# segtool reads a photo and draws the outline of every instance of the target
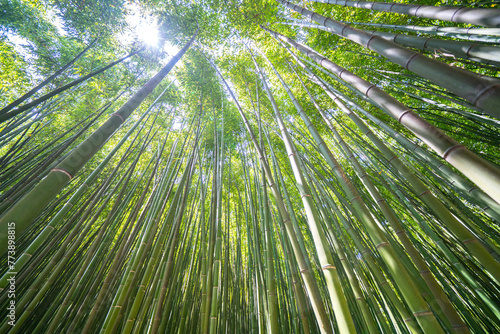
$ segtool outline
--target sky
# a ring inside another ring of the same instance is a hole
[[[159,39],[159,32],[157,19],[151,16],[142,14],[139,7],[135,4],[131,3],[126,5],[129,14],[127,15],[126,20],[130,27],[130,32],[119,35],[119,40],[123,43],[131,43],[135,37],[142,41],[149,46],[154,47],[158,47]],[[162,49],[167,52],[170,56],[178,52],[179,48],[171,44],[166,41]]]

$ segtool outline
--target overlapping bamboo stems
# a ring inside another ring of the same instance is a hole
[[[295,291],[299,311],[303,329],[305,333],[310,332],[309,323],[306,311],[306,303],[303,291],[295,271],[295,266],[289,263],[292,259],[288,257],[285,248],[282,249],[285,254],[285,261],[290,283],[290,294],[293,295],[293,291]],[[260,114],[259,86],[257,80],[256,89],[257,111],[254,102],[248,88],[248,83],[246,83],[245,87],[254,112],[256,115],[259,129],[260,144],[265,153],[265,148],[263,140],[264,135],[262,122]],[[271,151],[271,156],[274,163],[273,168],[275,179],[280,179],[280,183],[283,185],[281,175],[277,176],[277,170],[279,166],[276,162],[274,153],[272,151],[272,145],[268,145]],[[286,188],[282,188],[281,192],[284,192],[294,226],[297,224],[288,194],[286,193]],[[297,233],[297,236],[303,253],[306,254],[301,237],[301,234]],[[270,292],[268,295],[268,299],[271,303],[270,296],[274,296],[274,292]],[[277,289],[268,283],[268,290],[270,289],[274,290]],[[266,177],[262,166],[261,167],[262,177]],[[263,189],[266,190],[266,184],[263,180]],[[270,141],[266,131],[265,134],[268,142]],[[269,204],[266,204],[262,207],[267,208]],[[301,230],[296,226],[295,226],[297,231]],[[270,256],[268,253],[267,257],[269,260]],[[268,231],[265,232],[267,238]],[[292,311],[296,310],[292,306]],[[272,267],[269,264],[267,268]],[[267,202],[265,198],[263,202]],[[307,265],[310,269],[310,264]]]
[[[214,334],[217,332],[219,308],[219,295],[220,291],[219,287],[220,283],[221,260],[222,246],[222,196],[224,167],[224,157],[225,153],[224,148],[224,141],[223,130],[222,132],[220,143],[220,145],[216,139],[216,148],[215,153],[216,159],[214,163],[217,168],[213,170],[218,173],[213,176],[217,178],[216,187],[214,187],[216,199],[214,204],[216,205],[214,225],[214,234],[215,240],[213,268],[212,293],[212,304],[210,308],[211,313],[210,316],[210,323],[209,328],[210,334]],[[224,119],[222,119],[222,130],[224,127],[223,123]]]
[[[322,154],[327,162],[333,170],[343,189],[349,199],[355,199],[353,205],[362,219],[370,233],[376,245],[383,244],[387,246],[383,247],[377,247],[383,258],[389,264],[393,263],[394,267],[389,266],[394,277],[396,272],[402,277],[406,273],[401,263],[397,263],[394,259],[397,259],[396,254],[392,249],[385,254],[385,247],[391,247],[381,232],[376,230],[376,223],[372,220],[367,207],[363,204],[357,204],[362,201],[359,195],[345,175],[341,170],[340,166],[337,161],[333,158],[331,151],[327,148],[325,143],[305,113],[302,108],[278,73],[276,72],[278,77],[287,91],[294,105],[305,122],[308,129],[313,136]],[[413,285],[409,276],[399,281],[397,277],[395,278],[403,293],[413,290],[413,294],[419,295],[417,287]],[[409,300],[410,306],[414,312],[425,310],[425,301],[417,301],[413,306]],[[389,208],[383,213],[390,214],[389,218],[393,218],[396,225],[397,219]],[[376,192],[375,188],[371,187],[371,192]],[[425,324],[420,326],[426,331]],[[437,323],[430,325],[434,328]],[[418,256],[418,253],[414,252],[415,256]],[[431,327],[427,327],[428,331]],[[366,174],[363,171],[362,175]],[[377,199],[380,199],[378,194]],[[461,319],[457,316],[458,320]]]
[[[12,109],[20,104],[30,97],[38,92],[42,88],[49,83],[55,78],[71,66],[79,59],[96,43],[98,39],[96,38],[82,51],[71,60],[55,72],[29,91],[0,110],[0,116],[8,112]]]
[[[361,313],[361,317],[358,316],[356,323],[359,331],[373,333],[379,331],[379,329],[376,325],[360,287],[358,280],[352,269],[351,264],[347,262],[348,260],[341,245],[334,232],[333,225],[330,221],[331,217],[326,211],[318,194],[314,187],[310,187],[314,201],[318,204],[319,213],[320,211],[324,224],[328,231],[328,235],[338,257],[349,283],[349,287],[344,287],[345,290],[351,290],[355,299],[354,303],[356,304],[358,309]],[[301,166],[304,171],[304,174],[309,184],[313,184],[315,183],[305,169],[301,161]]]
[[[268,333],[279,333],[280,330],[278,320],[279,313],[278,304],[278,300],[274,270],[274,260],[272,251],[274,243],[274,239],[271,226],[271,221],[265,174],[261,161],[262,194],[261,207],[263,211],[263,223],[265,231],[266,261],[266,282],[268,306]],[[258,120],[260,144],[264,154],[266,154],[264,143],[264,136],[262,132],[262,125],[260,115],[260,102],[258,92],[258,81],[256,87],[257,106],[259,119]]]
[[[242,119],[255,147],[260,159],[263,163],[266,178],[273,193],[276,205],[283,219],[283,224],[285,227],[295,256],[307,289],[320,329],[321,333],[332,333],[332,328],[321,299],[316,280],[314,279],[313,274],[308,268],[306,264],[305,257],[301,250],[297,237],[288,212],[285,207],[282,197],[278,190],[268,164],[256,139],[245,115],[241,107],[229,86],[213,63],[210,62],[223,82],[236,105]]]
[[[57,194],[77,173],[114,133],[139,105],[153,90],[171,70],[192,44],[197,35],[197,31],[186,45],[151,79],[126,103],[115,113],[89,137],[76,148],[39,183],[32,190],[7,212],[0,219],[0,252],[5,251],[7,243],[7,222],[13,222],[16,226],[16,233],[20,233],[26,229],[32,221]]]
[[[496,252],[498,252],[498,248],[492,240],[492,236],[487,236],[479,232],[478,237],[479,236],[480,236],[480,240],[484,242],[484,247],[486,247],[489,253],[490,252],[497,250]],[[329,85],[324,81],[320,79],[319,79],[322,85],[328,89],[324,90],[330,95],[334,91],[338,94],[346,98],[345,95],[342,94]],[[347,102],[353,106],[358,110],[363,110],[361,111],[365,114],[368,113],[364,110],[358,105],[352,101],[348,99],[346,99]],[[473,224],[467,227],[470,228],[474,230],[474,231],[478,231],[477,230]],[[357,116],[353,116],[353,114],[349,114],[350,118],[356,117],[358,120]],[[370,131],[369,136],[375,136]],[[446,221],[447,217],[445,216],[443,217],[444,221]],[[417,193],[419,188],[415,188]],[[385,154],[389,158],[390,155]],[[368,130],[366,130],[366,133],[368,133]],[[447,201],[446,197],[444,200]],[[422,183],[423,184],[421,180],[420,183]],[[421,190],[426,191],[422,189],[419,190]],[[494,204],[493,200],[491,200]],[[448,217],[449,219],[449,215],[447,215]],[[478,232],[474,232],[477,234]],[[421,191],[420,194],[422,193]]]
[[[66,98],[71,96],[71,93],[75,92],[79,88],[81,89],[86,86],[86,82],[80,86],[76,86],[63,93],[58,97],[54,98],[45,103],[41,103],[39,106],[35,107],[28,112],[19,117],[12,118],[4,124],[2,124],[2,128],[0,131],[0,148],[10,143],[11,140],[24,129],[29,127],[45,119],[45,118],[59,110],[61,102]],[[87,94],[89,91],[85,91],[74,98],[80,98]],[[52,120],[47,121],[52,123]]]
[[[144,273],[133,303],[128,314],[127,320],[122,330],[123,333],[131,333],[141,306],[147,285],[154,276],[152,275],[156,264],[160,261],[159,256],[162,249],[161,240],[164,240],[167,232],[166,227],[172,224],[169,235],[169,246],[164,250],[168,252],[168,257],[166,257],[165,269],[162,276],[160,297],[157,301],[151,328],[151,332],[157,332],[160,324],[163,302],[165,296],[166,284],[169,281],[173,265],[173,259],[183,216],[190,185],[191,183],[195,156],[191,156],[186,167],[186,179],[185,183],[181,182],[180,184],[184,189],[178,187],[177,192],[182,192],[182,197],[179,196],[179,202],[171,203],[177,205],[177,214],[170,222],[167,218],[163,224],[157,242],[152,251],[148,261],[147,268]],[[193,154],[196,154],[196,150],[193,150]],[[174,210],[169,212],[175,212]]]
[[[364,185],[400,240],[423,279],[431,291],[434,298],[429,301],[431,305],[437,302],[452,326],[454,331],[459,332],[468,333],[469,332],[465,325],[458,315],[444,292],[430,272],[429,269],[416,249],[406,234],[406,232],[403,228],[399,219],[379,192],[364,169],[356,158],[346,142],[342,138],[302,81],[297,73],[297,77],[302,84],[312,102],[334,135],[336,139],[337,144],[344,155],[352,164],[358,177]],[[340,108],[345,108],[340,101],[336,100]]]
[[[286,191],[286,187],[283,187],[282,190],[287,198],[288,201],[288,197]],[[279,164],[278,166],[276,162],[275,164],[275,167],[279,167]],[[272,152],[272,147],[270,144],[270,146]],[[274,155],[273,158],[274,160]],[[278,179],[278,176],[277,177]],[[293,176],[292,177],[293,179]],[[384,321],[385,323],[385,320]]]
[[[203,320],[207,317],[206,310],[207,306],[207,281],[208,263],[207,256],[208,250],[207,229],[207,225],[205,221],[206,217],[205,210],[205,205],[206,193],[209,186],[205,186],[205,190],[201,190],[201,199],[200,197],[201,204],[201,208],[200,219],[202,237],[201,244],[201,273],[200,277],[201,283],[201,322],[203,327],[205,320]],[[207,178],[210,174],[209,170],[205,176]],[[200,172],[200,178],[204,177]],[[200,103],[200,108],[202,108],[202,103]]]
[[[485,43],[493,43],[497,44],[500,43],[500,32],[500,28],[477,28],[473,27],[467,28],[454,27],[436,26],[399,25],[365,22],[353,22],[339,21],[339,22],[351,25],[358,25],[392,30],[401,31],[406,31],[418,33],[448,37],[470,41],[475,41]],[[302,21],[302,20],[291,18],[287,18],[288,20],[298,22]]]
[[[486,278],[483,282],[482,284],[486,284],[486,286],[492,287],[489,278]],[[462,300],[457,300],[456,303],[457,306],[459,309],[462,302]],[[386,165],[385,169],[390,169],[391,166],[386,162],[385,163]],[[478,281],[476,281],[473,283],[476,288],[478,287]],[[383,170],[378,167],[377,170],[381,173],[383,173]],[[441,244],[437,244],[441,247],[446,247],[442,242]],[[464,316],[467,317],[467,311],[465,311],[465,313],[461,311]],[[426,228],[428,227],[424,228],[427,234],[429,228]],[[456,292],[452,292],[451,291],[452,295],[456,295]],[[410,195],[410,194],[405,195],[405,197],[411,196]],[[481,269],[477,268],[476,267],[476,272]],[[397,172],[397,170],[395,174],[395,175],[399,176]],[[484,309],[487,309],[487,306],[484,306]],[[461,267],[462,271],[465,268]],[[457,261],[455,257],[455,259],[455,264]],[[469,323],[475,323],[470,321],[469,321]],[[385,187],[388,188],[388,186]],[[447,286],[446,283],[445,286]],[[494,314],[493,317],[495,317]],[[471,265],[470,263],[469,266]],[[467,292],[466,295],[468,294]]]
[[[205,309],[203,310],[204,316],[201,320],[202,321],[201,328],[203,334],[208,334],[211,326],[211,318],[212,314],[211,309],[213,305],[212,301],[214,289],[214,268],[215,254],[217,239],[217,211],[219,207],[219,203],[218,199],[219,191],[218,187],[219,183],[219,174],[220,164],[217,140],[218,140],[217,131],[216,127],[214,125],[214,141],[213,164],[213,169],[211,195],[211,207],[209,217],[209,228],[207,260],[206,283],[207,290],[206,291],[206,300]],[[215,114],[215,109],[214,112],[214,119],[216,119]],[[215,289],[215,293],[219,290]],[[219,282],[215,282],[216,285]]]
[[[409,167],[413,173],[423,181],[429,189],[449,207],[450,212],[460,219],[479,239],[491,253],[494,258],[498,259],[499,248],[495,245],[498,243],[498,238],[490,226],[486,225],[484,221],[476,216],[470,209],[459,201],[454,194],[450,194],[449,197],[444,194],[438,189],[417,170],[413,166],[409,165]],[[350,130],[348,127],[342,124],[343,127]],[[357,139],[360,139],[359,135]],[[421,163],[423,162],[419,161],[417,162]]]
[[[107,257],[107,262],[112,262],[107,273],[103,271],[100,275],[101,280],[96,279],[88,291],[99,291],[92,305],[90,305],[90,294],[87,294],[78,309],[75,308],[77,314],[68,325],[68,331],[72,332],[77,325],[85,313],[88,317],[81,323],[82,333],[86,333],[89,327],[94,324],[94,320],[99,311],[105,297],[111,294],[109,287],[112,283],[112,279],[118,269],[122,264],[125,259],[125,253],[129,250],[129,246],[139,233],[141,226],[140,224],[133,224],[135,221],[143,204],[156,171],[159,161],[153,154],[153,159],[151,159],[146,169],[146,171],[155,159],[155,163],[148,178],[145,186],[135,206],[131,209],[131,213],[128,217],[125,223],[128,227],[123,237],[121,242],[117,241],[111,253]],[[118,245],[118,249],[114,250]]]
[[[447,161],[467,176],[495,200],[500,199],[500,174],[497,167],[479,157],[439,130],[419,117],[412,111],[386,93],[335,64],[326,58],[320,55],[311,49],[304,46],[290,39],[276,33],[270,32],[276,37],[284,40],[328,69],[348,83],[352,85],[363,94],[368,97],[382,109],[390,115],[396,118],[402,124],[415,134]],[[498,183],[499,187],[492,187]]]
[[[176,176],[173,171],[170,173],[163,173],[154,194],[152,205],[152,209],[146,214],[146,224],[140,237],[141,243],[134,250],[129,263],[122,277],[120,285],[103,325],[101,327],[101,331],[105,333],[110,333],[115,331],[120,324],[119,320],[130,295],[135,286],[133,285],[140,277],[138,271],[145,258],[146,254],[151,250],[152,254],[157,254],[149,258],[149,264],[145,267],[152,271],[153,265],[156,261],[162,240],[158,240],[153,246],[153,237],[157,232],[160,222],[160,217],[163,211],[166,209],[167,201],[170,197],[174,186],[171,181]],[[186,183],[190,170],[190,163],[188,163],[173,199],[166,218],[158,232],[160,236],[166,233],[166,229],[171,226],[174,217],[183,192],[182,190]]]
[[[311,231],[321,266],[322,271],[325,278],[338,326],[341,333],[355,333],[356,331],[340,281],[334,261],[327,242],[325,234],[321,226],[316,208],[313,202],[308,185],[302,173],[298,159],[295,153],[294,145],[290,139],[280,112],[269,88],[266,77],[260,68],[254,60],[256,68],[262,77],[262,83],[267,93],[272,106],[276,120],[280,129],[294,175],[302,200],[306,213],[309,227]],[[293,101],[295,105],[295,99],[291,97]]]
[[[5,200],[7,205],[13,203],[22,196],[36,183],[40,181],[40,175],[47,172],[48,167],[52,165],[61,155],[64,151],[89,129],[93,124],[102,114],[107,109],[104,109],[89,122],[61,145],[58,145],[57,150],[55,150],[45,159],[39,162],[35,167],[28,171],[28,174],[23,178],[13,187],[9,191],[4,194],[8,197]]]
[[[117,144],[91,173],[67,202],[50,221],[30,245],[16,261],[15,265],[15,271],[19,271],[30,258],[49,236],[56,227],[73,206],[75,205],[85,192],[94,182],[107,165],[112,158],[116,153],[129,138],[130,136],[144,120],[147,117],[149,117],[149,113],[160,98],[165,93],[169,86],[157,97],[157,98],[152,104],[134,124]],[[0,291],[4,289],[7,283],[6,279],[8,278],[6,272],[0,280]],[[129,149],[140,134],[140,129],[129,146]]]
[[[375,259],[377,258],[371,249],[376,247],[368,247],[363,244],[363,238],[357,230],[343,215],[337,205],[326,193],[320,183],[316,184],[324,196],[326,196],[327,201],[334,211],[351,238],[358,250],[357,253],[362,255],[369,269],[369,276],[373,274],[373,279],[376,283],[379,289],[396,309],[408,330],[413,333],[421,333],[421,330],[415,320],[394,292],[389,285],[387,280],[384,276],[382,269],[383,267],[378,264]],[[352,214],[359,220],[360,220],[355,210],[322,174],[308,161],[303,159],[306,164],[323,182],[334,194],[341,203],[341,205],[347,208],[346,214],[349,218]],[[363,278],[362,269],[357,265],[358,277]],[[340,226],[336,220],[333,221],[337,230],[341,230]],[[389,317],[391,314],[389,311]],[[392,317],[394,320],[394,315]]]
[[[385,57],[389,60],[450,91],[482,109],[487,114],[499,118],[498,104],[500,103],[500,86],[497,79],[485,77],[478,74],[454,67],[442,62],[426,57],[420,53],[404,47],[363,30],[352,27],[293,4],[285,0],[276,0],[291,9],[331,29],[336,34],[346,38]]]
[[[496,46],[484,45],[475,43],[440,39],[391,33],[374,30],[366,30],[367,33],[377,36],[389,41],[405,46],[414,48],[423,51],[433,51],[437,50],[443,52],[452,54],[460,58],[470,59],[470,60],[486,64],[491,64],[496,66],[500,66],[500,48]],[[305,21],[295,22],[289,24],[310,28],[314,28],[330,32],[336,34],[335,30],[323,25],[310,23]]]
[[[75,300],[77,295],[81,293],[83,287],[88,280],[88,275],[92,272],[88,269],[95,266],[99,258],[101,260],[101,254],[108,249],[110,240],[109,231],[106,227],[108,222],[119,221],[121,215],[133,196],[134,192],[127,188],[133,172],[145,147],[151,142],[149,138],[152,125],[143,143],[142,147],[140,147],[139,152],[125,173],[125,180],[114,202],[110,212],[101,226],[97,236],[94,239],[91,246],[85,255],[79,271],[68,290],[67,294],[57,312],[53,317],[48,330],[50,332],[54,332],[61,318],[68,308]],[[105,232],[107,234],[105,242],[101,242]],[[122,233],[129,229],[130,224],[122,230]],[[49,316],[48,311],[45,315]],[[127,196],[124,195],[127,190]]]
[[[262,258],[266,259],[265,252],[265,244],[261,243],[262,232],[259,227],[264,224],[259,224],[259,220],[257,214],[259,212],[261,213],[260,217],[263,217],[262,206],[258,205],[259,211],[255,209],[256,203],[259,203],[254,197],[259,195],[258,191],[253,191],[250,172],[247,168],[244,167],[245,192],[247,206],[249,210],[246,221],[248,226],[247,234],[249,237],[249,248],[253,250],[253,262],[255,281],[258,318],[260,331],[266,331],[266,328],[269,324],[269,317],[268,296],[266,292],[266,269],[263,263]],[[250,156],[247,160],[247,154],[242,154],[243,166],[246,166],[249,162],[251,158]],[[254,172],[254,184],[256,185],[255,190],[259,186]],[[246,153],[246,149],[242,147],[242,152]],[[261,253],[261,244],[264,246]],[[263,252],[265,256],[261,256]]]
[[[396,131],[376,117],[362,108],[357,104],[350,100],[346,100],[346,103],[353,107],[358,111],[378,125],[388,133],[404,147],[408,150],[417,154],[426,163],[428,163],[438,170],[442,171],[447,177],[457,190],[463,194],[468,194],[479,201],[478,205],[491,215],[494,215],[500,213],[500,205],[478,188],[452,170],[450,167],[443,163],[425,149],[413,143],[402,134]],[[335,79],[330,73],[312,63],[308,63],[312,66]],[[332,92],[334,89],[324,81],[322,81]],[[360,92],[357,96],[364,97]]]
[[[2,181],[6,181],[9,179],[18,179],[17,183],[8,190],[4,192],[0,198],[3,201],[11,197],[17,192],[26,187],[28,183],[41,174],[51,162],[58,158],[61,153],[70,145],[102,115],[111,104],[107,103],[95,113],[91,114],[68,129],[52,140],[48,141],[46,144],[31,151],[23,157],[24,153],[18,154],[13,153],[10,157],[4,156],[6,158],[2,167],[1,177]],[[39,160],[43,162],[43,166],[38,166],[29,170],[29,175],[20,176],[18,170],[26,167],[32,160]],[[61,142],[59,141],[69,133],[71,133],[92,116],[95,116],[79,130],[70,137]],[[51,152],[45,160],[40,159],[40,155]],[[33,132],[27,138],[31,138],[37,134]],[[18,176],[10,176],[17,170]],[[5,168],[10,164],[10,168]]]
[[[438,90],[434,87],[427,85],[424,87],[422,82],[413,76],[411,77],[399,72],[387,71],[364,67],[376,73],[383,78],[402,85],[413,88],[423,93],[431,94],[439,98],[467,108],[481,112],[480,109],[465,101],[454,96],[447,95],[446,92]],[[482,114],[478,114],[463,110],[440,103],[420,95],[413,94],[412,97],[416,98],[438,107],[447,111],[450,111],[461,115],[477,122],[477,121],[496,127],[500,127],[500,121],[493,119]],[[405,80],[399,80],[387,74],[396,74],[405,77],[409,78]],[[404,90],[407,95],[409,93],[405,90]]]
[[[71,255],[79,248],[87,236],[91,228],[110,200],[112,196],[111,191],[104,199],[91,220],[87,221],[87,217],[92,214],[91,210],[97,203],[98,198],[94,199],[92,204],[88,207],[85,213],[77,224],[84,227],[81,231],[76,226],[53,257],[48,265],[46,265],[41,273],[37,275],[36,279],[30,286],[29,290],[23,296],[18,303],[18,309],[23,311],[17,320],[15,326],[11,328],[10,332],[14,333],[18,332],[23,324],[31,314],[37,304],[43,297],[59,274],[64,268],[66,263],[70,260]],[[105,189],[110,186],[114,176],[121,165],[118,165],[108,178],[99,192],[102,194]],[[120,179],[115,189],[125,180],[126,173]],[[0,328],[0,332],[7,332],[6,323]]]
[[[400,190],[388,176],[385,168],[381,168],[381,164],[374,160],[371,155],[366,154],[366,150],[359,145],[357,146],[365,152],[365,157],[370,160],[375,168],[377,173],[382,176],[382,179],[385,183],[392,193],[396,194],[403,204],[409,211],[415,220],[422,228],[440,250],[452,266],[456,269],[456,273],[464,281],[461,281],[469,285],[471,290],[484,302],[483,310],[491,310],[498,320],[500,316],[499,307],[484,290],[483,286],[475,279],[472,276],[463,264],[454,253],[443,241],[427,222],[417,211],[414,204],[409,202],[408,195],[403,195]]]
[[[395,167],[412,186],[415,192],[423,202],[431,208],[435,213],[446,225],[449,230],[461,241],[464,246],[488,271],[497,281],[500,281],[500,269],[499,264],[490,254],[491,250],[487,250],[469,230],[449,212],[447,208],[432,193],[423,182],[414,175],[411,171],[366,125],[354,112],[346,107],[342,102],[340,106],[342,111],[346,113],[360,129],[376,146],[390,163]],[[319,80],[315,80],[336,103],[340,100],[339,96],[335,95],[323,81]]]
[[[179,209],[179,213],[176,218],[175,224],[172,232],[170,232],[170,237],[172,240],[168,252],[168,256],[166,259],[165,268],[162,275],[161,288],[159,296],[157,300],[156,309],[151,328],[151,333],[156,333],[160,326],[161,316],[163,309],[163,303],[168,285],[170,283],[174,262],[174,256],[178,237],[182,218],[183,216],[183,210],[187,200],[188,190],[193,172],[193,169],[188,176],[188,181],[185,188],[183,198]],[[193,154],[198,154],[198,145],[200,134],[204,130],[200,127],[201,117],[200,115],[197,128],[198,130],[194,143],[195,150],[193,150]],[[192,167],[190,168],[194,169],[194,161],[191,161]],[[195,155],[191,159],[196,157]]]
[[[414,4],[387,3],[383,2],[361,1],[339,0],[313,0],[314,2],[323,3],[368,9],[374,11],[380,11],[394,13],[398,13],[413,16],[452,22],[463,23],[485,26],[496,27],[500,27],[500,9],[494,8],[479,8],[457,7],[445,7]]]
[[[297,268],[294,257],[288,257],[288,259],[290,266],[295,297],[297,298],[297,304],[299,311],[304,332],[307,333],[311,331],[308,318],[309,318],[307,310],[309,307],[304,295],[304,293],[298,273],[296,272]],[[273,163],[275,179],[278,179],[280,187],[278,187],[279,191],[282,192],[285,197],[287,206],[289,208],[290,216],[296,231],[300,232],[300,231],[290,198],[290,196],[286,188],[281,171],[274,152],[270,143],[270,139],[267,130],[265,133]],[[307,254],[301,232],[297,233],[299,244],[304,254]],[[288,239],[286,239],[284,247],[285,259],[290,252],[285,250],[290,248]],[[307,256],[306,260],[308,268],[312,271],[311,264]]]

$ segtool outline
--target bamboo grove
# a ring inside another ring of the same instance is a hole
[[[496,0],[473,3],[456,1],[383,2],[334,0],[304,2],[280,0],[242,1],[21,1],[7,0],[0,8],[0,167],[0,333],[499,333],[500,329],[500,11]],[[131,43],[118,39],[128,30],[126,16],[132,5],[157,20],[161,42],[177,46],[177,52],[168,52],[136,40]],[[13,35],[29,41],[27,59],[14,46]],[[57,14],[67,32],[61,35],[48,18]]]

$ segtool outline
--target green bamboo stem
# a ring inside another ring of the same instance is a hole
[[[98,39],[96,38],[82,51],[71,60],[62,67],[29,91],[14,101],[10,103],[5,107],[0,110],[0,116],[8,112],[12,109],[17,106],[36,93],[42,88],[49,83],[55,78],[71,66],[79,59],[96,43]]]

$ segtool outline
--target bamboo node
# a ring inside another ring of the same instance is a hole
[[[377,245],[376,246],[377,249],[380,247],[388,246],[389,244],[389,242],[383,242],[381,243],[380,243]]]
[[[404,67],[408,70],[409,70],[409,66],[412,60],[413,61],[417,56],[421,56],[420,55],[419,53],[416,53],[414,54],[409,58]]]
[[[482,106],[479,103],[480,98],[484,95],[491,91],[495,92],[499,87],[499,85],[491,85],[486,87],[478,94],[473,102],[473,105],[480,107]]]
[[[373,39],[378,36],[374,35],[372,35],[367,42],[366,45],[367,48],[370,49],[369,45],[372,40]]]
[[[377,86],[373,84],[374,85],[369,86],[365,92],[364,94],[367,96],[368,96],[369,91],[373,88]]]
[[[68,176],[70,180],[74,177],[67,171],[61,168],[55,168],[50,171],[52,172],[61,172]]]
[[[344,29],[347,28],[347,25],[343,25],[343,27],[340,34],[342,36],[344,36]]]
[[[113,113],[112,116],[116,116],[120,118],[122,124],[123,122],[124,124],[124,118],[120,115],[116,113]]]
[[[322,266],[322,270],[335,269],[337,268],[333,265],[329,264],[328,265]]]
[[[466,53],[466,55],[470,57],[469,53],[472,48],[478,44],[476,43],[471,44],[470,46],[465,53]]]
[[[411,15],[416,16],[417,16],[417,14],[418,10],[424,5],[419,5],[415,10],[413,14]],[[391,8],[392,10],[392,5]]]
[[[461,10],[464,8],[463,6],[461,7],[459,7],[452,15],[450,19],[451,22],[455,22],[454,19],[455,15]]]
[[[427,190],[425,191],[420,194],[419,193],[419,197],[421,197],[426,194],[429,193],[430,195],[431,191],[429,190]]]
[[[475,187],[472,187],[467,191],[470,193],[475,190],[479,188]]]
[[[361,199],[361,197],[360,196],[356,196],[354,197],[349,201],[352,202],[356,200]]]
[[[463,241],[462,240],[462,244],[465,244],[463,245],[474,242],[478,242],[478,239],[476,238],[470,238],[472,239],[467,239]]]
[[[408,113],[412,111],[413,110],[407,110],[403,112],[398,118],[398,122],[401,123],[401,120],[403,117],[404,116]]]
[[[443,159],[447,160],[446,159],[447,157],[451,152],[452,151],[458,148],[463,148],[464,146],[465,145],[457,144],[455,145],[454,145],[448,148],[443,154]]]
[[[434,314],[430,311],[418,311],[420,312],[415,312],[412,314],[416,317],[420,317],[427,316]]]

